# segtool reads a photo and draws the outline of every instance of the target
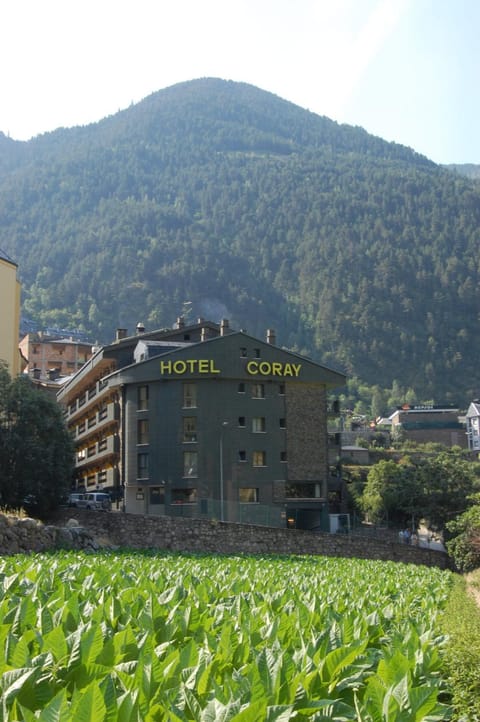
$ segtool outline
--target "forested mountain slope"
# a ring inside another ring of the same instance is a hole
[[[480,165],[476,164],[452,164],[444,166],[457,172],[461,175],[477,180],[480,180]]]
[[[133,330],[139,320],[151,329],[171,325],[189,300],[192,317],[229,318],[234,326],[262,336],[268,326],[276,329],[278,342],[340,368],[372,385],[391,387],[394,379],[403,387],[414,389],[419,400],[454,401],[464,406],[479,392],[479,287],[480,189],[477,183],[433,163],[409,149],[371,136],[362,129],[339,125],[249,85],[206,78],[170,87],[115,115],[87,127],[60,129],[22,144],[0,135],[0,246],[18,262],[23,289],[23,313],[43,325],[85,329],[93,341],[110,342],[118,325]]]

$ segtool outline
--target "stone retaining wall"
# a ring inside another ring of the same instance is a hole
[[[319,533],[298,530],[282,529],[197,519],[146,516],[114,512],[109,513],[72,509],[62,509],[57,512],[51,521],[58,526],[65,525],[69,519],[76,519],[81,527],[85,527],[102,546],[125,547],[138,549],[153,548],[183,552],[207,552],[233,554],[239,553],[254,554],[308,554],[398,561],[450,569],[450,561],[446,553],[430,549],[412,547],[395,542],[350,535]]]
[[[36,519],[18,517],[14,515],[0,513],[0,555],[10,555],[20,553],[40,552],[58,549],[87,549],[94,550],[100,548],[92,532],[87,529],[75,524],[64,526],[47,525]]]

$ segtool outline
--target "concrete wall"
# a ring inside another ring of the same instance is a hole
[[[9,371],[12,376],[16,376],[20,371],[20,356],[18,348],[19,336],[20,304],[20,285],[17,279],[17,268],[15,264],[8,261],[0,256],[0,307],[1,311],[0,318],[0,359],[7,362]]]
[[[412,547],[393,542],[347,535],[322,533],[219,522],[210,520],[144,516],[117,512],[106,513],[63,508],[50,520],[61,527],[70,519],[75,519],[96,537],[109,541],[112,545],[139,549],[148,548],[186,552],[205,552],[235,554],[307,554],[397,561],[446,568],[450,567],[449,558],[445,553],[429,549]]]

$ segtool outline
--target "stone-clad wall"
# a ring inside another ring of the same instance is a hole
[[[286,398],[287,410],[287,452],[289,481],[314,481],[326,483],[328,469],[326,396],[325,387],[312,384],[292,384],[288,386]],[[322,488],[322,495],[326,495],[326,488]]]
[[[402,545],[398,543],[341,534],[313,533],[306,531],[227,523],[200,519],[190,519],[123,514],[119,512],[106,513],[63,508],[51,519],[54,524],[62,526],[70,519],[77,519],[80,525],[90,531],[96,539],[116,547],[149,548],[186,552],[197,552],[263,554],[311,554],[331,556],[400,561],[410,563],[449,568],[449,558],[445,553],[433,550]]]

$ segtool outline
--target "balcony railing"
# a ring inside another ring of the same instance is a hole
[[[120,447],[119,438],[115,434],[102,439],[81,452],[77,455],[76,468],[79,469],[89,465],[101,463],[110,456],[118,454]]]

